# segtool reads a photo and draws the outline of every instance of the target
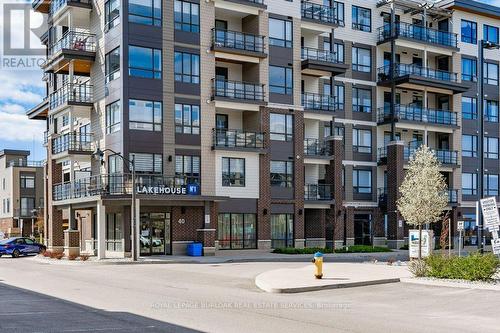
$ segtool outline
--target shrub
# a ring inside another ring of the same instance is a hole
[[[450,257],[439,255],[432,255],[425,259],[426,268],[427,268],[426,276],[430,277],[446,279],[461,279],[473,281],[485,281],[493,279],[500,265],[499,259],[491,253],[482,255],[479,253],[474,253],[467,256],[461,257],[454,256]]]
[[[54,258],[59,260],[63,258],[64,257],[64,253],[56,253],[50,258]]]
[[[301,249],[297,248],[278,248],[273,250],[273,253],[290,254],[313,254],[317,252],[328,253],[332,253],[334,249],[328,248],[305,248]]]
[[[407,244],[401,247],[400,246],[400,250],[409,250],[409,245]]]
[[[334,250],[330,248],[305,248],[301,249],[297,248],[278,248],[273,250],[273,253],[290,254],[313,254],[317,252],[328,253],[363,253],[386,252],[391,252],[391,250],[385,247],[375,247],[363,245],[355,245],[351,246],[338,249]]]
[[[77,256],[75,255],[69,255],[68,258],[68,260],[72,260],[70,261],[76,260]]]
[[[341,249],[337,249],[336,248],[335,253],[366,253],[385,252],[392,252],[392,250],[386,247],[373,246],[365,245],[350,245],[352,246],[345,247]]]
[[[52,252],[50,251],[45,251],[41,254],[45,257],[51,258],[52,256]]]
[[[87,261],[89,259],[89,255],[83,254],[80,255],[80,260],[83,261]]]
[[[409,262],[408,267],[409,270],[414,276],[419,277],[423,277],[427,276],[428,271],[428,267],[425,261],[423,260],[413,260]]]

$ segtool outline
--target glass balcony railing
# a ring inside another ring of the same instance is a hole
[[[62,50],[67,50],[89,52],[96,52],[96,36],[88,32],[84,31],[69,30],[58,40],[50,45],[48,49],[48,53],[49,59],[52,55],[56,54]]]
[[[306,138],[308,139],[304,139],[304,154],[307,156],[331,156],[331,150],[329,146],[330,145],[325,144],[325,142],[321,140],[312,138]]]
[[[83,152],[92,152],[93,150],[92,144],[93,138],[93,134],[68,133],[59,136],[52,139],[52,154],[58,154],[66,151]]]
[[[23,159],[19,159],[17,160],[13,160],[9,161],[9,167],[43,167],[45,162],[46,161],[34,161]]]
[[[395,110],[395,116],[397,120],[402,120],[436,124],[456,126],[457,124],[457,114],[454,112],[446,110],[426,109],[416,105],[396,105]],[[389,106],[384,106],[386,107],[379,108],[377,114],[377,120],[379,124],[387,121],[391,121],[391,112]]]
[[[322,200],[328,201],[333,199],[332,192],[332,190],[333,186],[328,184],[306,184],[305,187],[305,194],[304,199],[307,201],[324,201]]]
[[[422,26],[400,22],[395,25],[396,30],[395,37],[401,37],[433,44],[451,47],[458,47],[458,35],[455,33],[427,28]],[[390,40],[391,36],[391,24],[387,23],[378,29],[378,42],[384,42]]]
[[[67,83],[50,95],[49,100],[49,108],[52,109],[69,102],[76,103],[93,103],[93,86],[87,83],[81,84],[73,84]]]
[[[399,63],[395,65],[394,72],[394,77],[398,78],[409,75],[413,75],[424,78],[450,82],[458,82],[458,76],[456,73],[424,67],[413,64],[401,64]],[[391,79],[391,73],[390,64],[382,67],[378,68],[378,80],[382,82],[386,81]]]
[[[241,130],[217,129],[213,129],[213,141],[214,147],[219,148],[240,148],[263,149],[264,147],[264,134],[256,132],[249,132]]]
[[[306,110],[327,111],[334,111],[343,109],[343,104],[336,102],[336,97],[329,95],[318,94],[312,93],[302,93],[302,105]]]
[[[301,56],[302,60],[310,60],[327,62],[332,63],[339,63],[338,58],[337,58],[335,53],[331,52],[328,50],[321,50],[313,48],[305,47],[304,46],[301,50]]]
[[[253,101],[264,101],[264,85],[262,84],[249,83],[229,80],[213,79],[212,82],[213,97],[220,97],[232,99],[246,100]]]
[[[317,21],[321,23],[334,24],[344,26],[344,21],[337,18],[336,11],[334,7],[330,6],[322,5],[307,1],[302,1],[301,6],[301,14],[302,18],[304,18]]]
[[[254,35],[252,34],[239,32],[214,28],[212,31],[212,43],[213,47],[218,47],[231,49],[245,51],[264,53],[264,36]]]

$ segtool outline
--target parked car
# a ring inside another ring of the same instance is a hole
[[[44,252],[46,249],[45,245],[40,244],[29,238],[21,237],[13,237],[0,241],[0,257],[3,255],[11,255],[14,259],[21,255],[36,254]]]

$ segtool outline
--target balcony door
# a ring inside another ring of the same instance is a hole
[[[216,139],[217,145],[227,146],[227,141],[228,119],[228,115],[224,114],[216,114]]]

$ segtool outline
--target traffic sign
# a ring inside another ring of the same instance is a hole
[[[457,221],[457,231],[463,231],[464,229],[464,221]]]
[[[492,230],[500,228],[500,217],[499,215],[495,197],[485,198],[480,200],[484,222],[484,228]]]
[[[492,250],[494,254],[499,255],[500,253],[500,238],[496,238],[491,240]]]

